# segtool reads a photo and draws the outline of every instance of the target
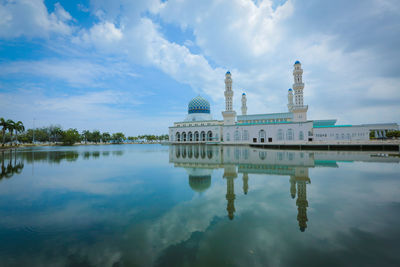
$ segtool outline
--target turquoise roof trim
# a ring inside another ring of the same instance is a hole
[[[327,125],[325,126],[313,126],[313,128],[326,128],[341,127],[353,127],[353,125]]]
[[[335,125],[337,120],[336,119],[333,119],[329,120],[315,120],[313,121],[313,125],[314,127],[323,126],[330,126]]]

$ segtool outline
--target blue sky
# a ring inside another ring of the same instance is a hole
[[[128,135],[151,133],[167,133],[167,129],[173,122],[184,119],[190,99],[200,94],[209,100],[214,118],[220,119],[224,104],[224,73],[229,69],[233,75],[234,107],[239,113],[241,92],[247,92],[249,113],[286,112],[287,89],[292,87],[292,68],[295,60],[300,60],[304,69],[305,103],[309,105],[309,119],[321,119],[338,118],[338,123],[347,124],[386,122],[400,122],[400,2],[393,0],[336,1],[271,1],[220,0],[216,1],[102,0],[80,1],[0,0],[0,117],[23,121],[26,127],[32,127],[34,118],[36,126],[59,124],[63,127],[114,132],[122,131]]]

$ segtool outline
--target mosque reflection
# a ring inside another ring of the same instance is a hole
[[[239,174],[242,178],[243,192],[246,196],[249,191],[249,174],[257,174],[289,176],[289,189],[291,197],[296,200],[297,212],[297,219],[300,231],[304,232],[307,227],[307,210],[308,206],[307,193],[307,187],[311,182],[309,175],[309,168],[322,167],[338,168],[337,162],[342,161],[399,162],[399,158],[389,157],[386,155],[377,156],[368,152],[322,151],[315,152],[309,151],[267,150],[254,148],[243,146],[235,146],[176,145],[170,146],[169,153],[169,161],[176,167],[185,168],[189,175],[189,184],[192,189],[197,192],[205,192],[211,185],[211,177],[214,169],[224,169],[223,177],[226,181],[226,187],[227,213],[230,220],[234,219],[235,207],[235,180]]]

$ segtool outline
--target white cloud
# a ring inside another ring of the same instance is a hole
[[[124,63],[102,62],[97,63],[93,61],[76,59],[63,60],[55,59],[45,59],[47,60],[33,61],[16,61],[9,63],[0,64],[0,77],[8,77],[11,75],[33,75],[45,77],[49,79],[60,79],[74,86],[81,86],[83,85],[93,87],[99,86],[102,80],[106,77],[127,75],[134,78],[135,73],[131,71],[130,67]]]
[[[68,35],[72,33],[72,28],[68,23],[72,18],[70,14],[58,3],[55,4],[55,11],[49,14],[42,0],[20,0],[18,1],[6,1],[0,4],[0,37],[5,38],[13,38],[22,36],[31,37],[48,37],[50,33],[55,33],[63,35]]]

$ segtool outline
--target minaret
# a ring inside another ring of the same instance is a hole
[[[245,92],[244,94],[243,92],[241,101],[242,103],[242,108],[241,106],[242,115],[247,115],[247,100]]]
[[[248,173],[243,173],[243,191],[246,196],[248,192]]]
[[[290,87],[288,90],[288,111],[291,112],[293,108],[293,91]]]
[[[233,110],[233,97],[234,93],[232,89],[232,80],[230,71],[227,71],[225,75],[225,92],[224,90],[225,100],[226,110],[222,112],[222,113],[224,120],[224,125],[234,125],[235,123],[236,112],[234,111]]]
[[[308,106],[303,104],[303,95],[304,83],[302,82],[302,78],[303,70],[301,67],[301,63],[297,60],[294,65],[293,76],[294,80],[293,87],[295,100],[295,104],[292,109],[292,111],[294,115],[293,121],[297,122],[306,121],[307,119],[307,114]]]

